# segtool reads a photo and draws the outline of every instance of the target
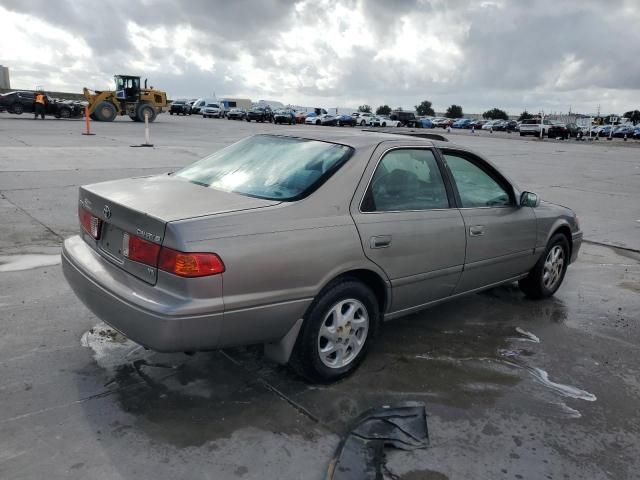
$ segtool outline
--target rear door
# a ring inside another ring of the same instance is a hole
[[[458,282],[462,269],[465,250],[465,232],[461,212],[453,206],[452,190],[445,184],[441,165],[433,149],[426,147],[378,147],[374,154],[352,203],[351,212],[359,232],[365,255],[384,270],[391,282],[392,292],[391,312],[407,311],[413,308],[450,295]]]
[[[453,181],[456,197],[465,226],[466,238],[466,254],[464,268],[456,293],[472,290],[510,279],[528,271],[535,261],[534,252],[536,240],[536,218],[532,208],[517,206],[514,189],[509,182],[484,160],[467,152],[445,149],[441,149],[446,168]]]

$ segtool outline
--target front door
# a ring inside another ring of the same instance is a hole
[[[455,293],[472,290],[510,279],[527,272],[535,264],[534,250],[536,239],[536,218],[532,208],[518,206],[515,197],[515,192],[509,183],[485,161],[467,152],[442,149],[443,157],[453,181],[460,210],[464,220],[467,242],[464,271]]]
[[[364,196],[357,197],[352,206],[352,214],[359,232],[365,255],[384,270],[392,284],[392,299],[389,313],[405,312],[419,306],[451,295],[460,277],[465,253],[465,231],[461,213],[453,204],[453,192],[445,187],[441,167],[431,148],[394,148],[376,152],[373,157],[375,164],[368,167],[363,181],[368,182]]]

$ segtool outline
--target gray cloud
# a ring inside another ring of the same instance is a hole
[[[570,104],[574,109],[593,110],[598,103],[613,111],[639,107],[640,65],[635,59],[640,39],[640,5],[634,0],[591,1],[587,0],[538,0],[534,3],[503,0],[348,0],[343,2],[317,1],[260,0],[210,1],[205,0],[140,2],[121,0],[106,3],[38,0],[0,0],[0,6],[10,11],[33,16],[84,41],[93,54],[61,81],[59,67],[54,80],[75,89],[103,77],[105,82],[115,73],[140,73],[174,96],[195,96],[216,93],[276,98],[286,102],[354,106],[365,102],[374,105],[383,103],[408,108],[428,98],[441,110],[451,103],[462,104],[467,112],[479,112],[497,105],[514,113],[522,109],[566,110]],[[38,68],[47,68],[38,62],[26,60],[12,66],[13,78],[33,78]],[[58,52],[52,60],[57,66],[75,61],[72,48],[40,37]],[[140,51],[140,41],[131,33],[130,25],[149,33],[149,46]],[[178,43],[187,28],[189,36],[186,46]],[[155,42],[153,35],[165,35]]]

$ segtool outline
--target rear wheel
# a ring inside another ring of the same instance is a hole
[[[99,103],[94,111],[95,118],[97,121],[110,122],[114,120],[117,114],[115,106],[111,102],[103,101]]]
[[[137,117],[139,121],[144,122],[145,120],[145,115],[148,116],[148,121],[153,122],[157,115],[155,110],[152,105],[148,104],[140,104],[137,109]]]
[[[369,287],[354,279],[344,279],[327,287],[314,301],[305,316],[303,325],[295,345],[289,364],[300,375],[312,381],[332,382],[353,372],[363,360],[379,326],[379,309],[377,300]]]
[[[569,243],[565,235],[558,233],[551,238],[544,253],[526,278],[519,281],[519,286],[526,296],[533,299],[542,299],[552,296],[557,290],[563,281],[570,259],[570,252]]]
[[[366,126],[366,122],[364,120],[360,122],[360,126],[364,126],[362,127]]]
[[[59,110],[59,117],[67,119],[71,117],[71,110],[68,108],[64,107]]]
[[[24,112],[24,108],[22,104],[18,103],[17,103],[13,105],[12,110],[13,113],[19,115],[23,113]]]

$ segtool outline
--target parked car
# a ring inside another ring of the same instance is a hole
[[[201,110],[203,118],[220,118],[223,116],[224,110],[220,104],[215,102],[211,102],[206,104]]]
[[[494,130],[511,132],[516,130],[517,126],[517,122],[512,120],[508,121],[506,120],[499,120],[494,125]]]
[[[547,134],[550,139],[555,138],[560,138],[564,140],[568,139],[570,135],[569,130],[567,129],[565,124],[560,122],[552,121],[547,131]]]
[[[357,125],[361,126],[365,126],[369,125],[370,121],[374,116],[374,114],[367,112],[356,112],[352,114],[352,115],[355,120]]]
[[[191,115],[191,107],[186,99],[177,99],[170,104],[169,111],[170,115]]]
[[[272,112],[268,107],[255,107],[247,112],[246,119],[250,123],[253,119],[257,122],[271,122],[273,117]]]
[[[244,139],[174,173],[103,182],[79,188],[80,234],[63,241],[62,270],[74,293],[97,317],[142,346],[161,352],[197,352],[242,345],[265,344],[265,356],[292,368],[313,381],[332,381],[354,372],[370,348],[382,321],[410,314],[440,302],[515,281],[530,299],[551,297],[561,285],[569,264],[576,259],[583,238],[576,214],[568,208],[541,201],[536,194],[521,190],[488,161],[461,146],[406,136],[400,139],[384,134],[343,135],[331,131],[305,132],[304,138],[260,134]]]
[[[520,126],[520,136],[532,135],[535,136],[540,136],[542,128],[542,134],[543,136],[547,135],[549,127],[551,126],[551,121],[546,119],[543,121],[542,126],[539,118],[537,119],[529,119],[523,120]]]
[[[432,120],[434,127],[446,128],[449,124],[450,119],[443,117],[437,117]]]
[[[628,124],[626,125],[622,125],[615,128],[613,132],[613,136],[618,138],[622,138],[626,136],[629,138],[633,136],[635,126]]]
[[[246,117],[246,113],[243,109],[234,108],[229,110],[226,114],[226,118],[229,120],[244,120]]]
[[[601,137],[608,137],[612,132],[614,128],[612,125],[603,125],[597,130],[597,134]]]
[[[200,99],[195,100],[191,106],[191,114],[200,114],[203,107],[208,103],[212,102],[216,102],[216,100],[214,99],[198,98]]]
[[[400,126],[404,126],[412,128],[416,126],[417,120],[416,116],[413,112],[409,112],[397,110],[392,112],[389,116],[390,119],[395,120],[400,122]]]
[[[471,120],[469,119],[463,118],[458,120],[452,124],[452,128],[461,129],[470,128],[470,126]]]
[[[496,125],[499,120],[488,120],[481,128],[481,130],[492,130],[494,129],[494,125]]]
[[[480,129],[481,129],[484,124],[488,122],[488,120],[474,120],[469,124],[469,128]]]
[[[13,91],[0,96],[0,109],[5,110],[9,113],[20,115],[24,113],[33,113],[35,109],[35,96],[34,92],[26,91]],[[62,100],[45,95],[46,100],[45,107],[45,114],[49,116],[53,116],[57,118],[73,118],[82,116],[84,111],[84,106],[81,102],[68,100]]]
[[[320,115],[308,116],[305,121],[305,124],[308,124],[320,126],[337,126],[337,117],[330,114],[322,114]]]
[[[416,127],[423,128],[434,128],[434,124],[432,119],[427,117],[418,117],[416,120]]]
[[[296,122],[297,123],[305,123],[305,120],[308,114],[309,113],[305,112],[299,111],[301,112],[296,112],[295,116]]]
[[[582,130],[581,129],[577,124],[573,123],[569,123],[565,125],[567,129],[570,138],[571,137],[577,137],[578,133]]]
[[[374,116],[369,119],[368,126],[379,127],[397,127],[401,126],[401,122],[397,120],[393,120],[387,117],[379,116]]]
[[[636,139],[640,139],[640,125],[636,125],[634,128],[633,133],[633,138]]]
[[[343,115],[338,115],[336,118],[336,122],[338,126],[349,126],[354,127],[356,124],[356,120],[353,116],[345,114],[341,114]]]
[[[273,120],[275,124],[283,124],[285,123],[291,125],[296,124],[295,113],[293,110],[287,109],[279,109],[274,112]]]

